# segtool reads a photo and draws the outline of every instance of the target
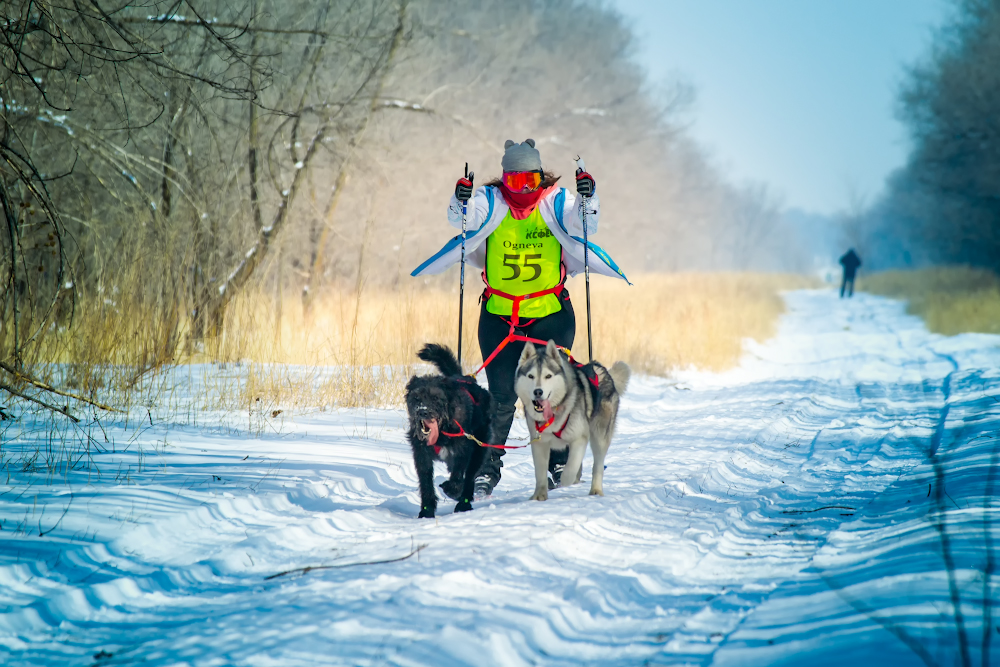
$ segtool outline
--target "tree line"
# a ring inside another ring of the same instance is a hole
[[[764,186],[730,184],[683,129],[691,93],[683,84],[651,89],[632,57],[633,35],[619,14],[597,0],[322,0],[253,0],[233,4],[215,0],[82,0],[68,4],[43,0],[10,0],[0,10],[0,195],[5,223],[0,239],[0,389],[26,396],[45,387],[41,362],[59,357],[59,342],[95,333],[74,330],[80,320],[100,318],[124,337],[152,337],[156,342],[131,351],[136,377],[202,347],[225,328],[227,304],[243,289],[266,286],[278,306],[292,294],[308,310],[321,290],[344,280],[397,284],[448,236],[443,209],[463,163],[469,162],[481,178],[497,174],[504,139],[535,138],[547,169],[569,176],[580,152],[597,178],[606,213],[602,241],[627,270],[787,267],[796,261],[795,247],[778,231],[782,203]],[[93,396],[98,387],[80,385],[80,393]]]
[[[965,264],[1000,271],[1000,124],[1000,66],[1000,0],[954,0],[951,19],[936,35],[930,54],[920,63],[910,69],[899,95],[899,116],[909,130],[911,149],[906,165],[890,177],[884,194],[869,208],[857,207],[849,217],[854,238],[868,249],[867,254],[875,267],[912,266],[943,263]]]

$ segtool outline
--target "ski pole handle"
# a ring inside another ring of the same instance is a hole
[[[464,273],[465,247],[467,228],[467,210],[468,198],[462,198],[462,212],[463,216],[462,223],[462,265],[463,285],[464,283]],[[465,163],[465,173],[464,180],[468,185],[470,192],[473,185],[474,173],[469,171],[468,167],[468,163]]]

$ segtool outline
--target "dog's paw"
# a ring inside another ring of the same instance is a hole
[[[462,489],[462,485],[455,483],[450,479],[441,483],[439,486],[446,496],[454,500],[458,500],[461,494]]]
[[[425,507],[421,509],[418,518],[435,518],[435,509]]]
[[[594,488],[592,487],[589,494],[590,495],[604,496],[602,488]]]
[[[546,488],[536,489],[534,494],[531,498],[531,500],[545,501],[548,497],[548,489]]]
[[[472,511],[473,507],[469,499],[463,499],[458,501],[454,511],[454,513]]]

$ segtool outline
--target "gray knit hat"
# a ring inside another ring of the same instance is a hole
[[[502,161],[502,168],[504,172],[526,172],[540,170],[542,169],[539,151],[535,148],[535,141],[529,138],[519,145],[510,139],[505,142],[505,151]]]

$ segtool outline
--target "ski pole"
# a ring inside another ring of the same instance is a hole
[[[581,196],[581,216],[583,224],[585,277],[586,293],[587,317],[588,349],[588,360],[593,362],[592,339],[591,312],[590,280],[589,267],[589,248],[587,222],[587,210],[590,198]],[[576,160],[577,166],[577,174],[585,173],[585,165],[583,159],[578,155]]]
[[[462,363],[463,313],[464,315],[464,294],[466,251],[467,221],[467,207],[468,199],[462,200],[462,234],[461,251],[460,274],[460,294],[459,317],[457,356],[460,367]],[[468,166],[468,162],[465,165],[465,178],[470,180],[475,175],[469,173]]]

